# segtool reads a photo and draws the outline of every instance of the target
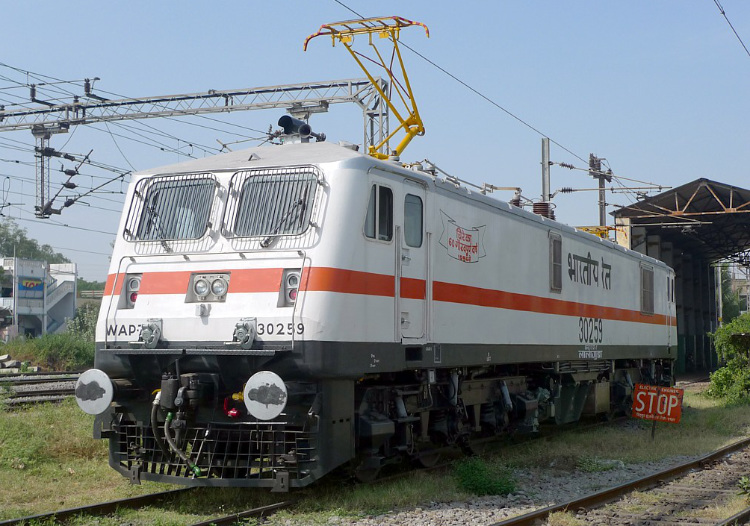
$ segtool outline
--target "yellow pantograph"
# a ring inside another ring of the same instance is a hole
[[[309,41],[321,35],[330,35],[334,46],[337,41],[343,44],[366,75],[392,113],[399,121],[400,125],[378,144],[369,146],[369,154],[380,159],[386,159],[390,156],[378,152],[381,148],[402,129],[406,134],[390,155],[400,156],[404,149],[415,136],[423,135],[425,131],[404,65],[398,43],[399,35],[402,28],[413,26],[423,27],[428,38],[430,33],[426,25],[395,16],[370,18],[332,23],[322,25],[318,32],[306,38],[303,46],[306,52]],[[389,79],[389,92],[395,92],[405,109],[403,113],[398,110],[394,104],[390,93],[385,93],[365,66],[363,59],[372,62],[385,70]],[[370,58],[356,51],[352,48],[355,35],[368,35],[369,45],[373,48],[376,58]],[[380,39],[388,39],[393,45],[393,51],[388,64],[373,41],[373,34]],[[401,70],[402,80],[398,81],[393,70],[393,63],[397,59]]]

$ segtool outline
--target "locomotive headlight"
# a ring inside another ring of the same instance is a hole
[[[228,286],[227,282],[222,278],[216,278],[211,284],[211,291],[214,295],[218,297],[223,296],[226,294]]]
[[[194,291],[196,295],[201,297],[207,295],[209,291],[209,282],[204,279],[197,279],[194,284]]]
[[[199,273],[193,273],[190,278],[185,299],[185,303],[221,302],[225,302],[227,297],[231,272],[201,272]]]

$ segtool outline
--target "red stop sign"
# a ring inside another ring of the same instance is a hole
[[[681,416],[682,403],[684,390],[675,388],[640,384],[636,384],[633,396],[632,416],[647,420],[652,420],[673,423],[679,423]]]

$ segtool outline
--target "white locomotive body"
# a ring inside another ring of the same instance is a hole
[[[323,141],[244,150],[135,174],[128,192],[98,322],[96,368],[80,380],[76,395],[83,409],[98,415],[95,436],[110,438],[110,464],[133,480],[148,479],[196,485],[268,486],[280,490],[306,485],[348,462],[362,479],[372,477],[388,462],[407,457],[429,464],[441,447],[456,445],[469,449],[470,437],[519,430],[534,431],[540,421],[566,422],[627,407],[635,380],[669,383],[676,344],[673,272],[665,264],[427,173],[370,157]]]

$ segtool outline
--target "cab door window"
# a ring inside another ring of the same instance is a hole
[[[393,194],[391,189],[387,187],[375,184],[371,189],[365,222],[364,232],[366,237],[383,241],[391,241],[393,234]]]
[[[405,242],[407,246],[416,248],[421,247],[423,235],[423,206],[422,199],[418,196],[411,194],[406,194],[404,204],[404,234]]]

